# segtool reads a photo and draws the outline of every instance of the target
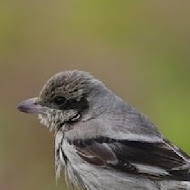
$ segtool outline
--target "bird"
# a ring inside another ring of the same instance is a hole
[[[37,114],[41,124],[45,125],[55,135],[55,163],[56,179],[61,176],[63,170],[69,189],[94,190],[190,190],[190,157],[179,148],[166,139],[151,120],[117,95],[102,82],[87,72],[76,70],[69,70],[60,72],[52,76],[46,83],[37,97],[28,99],[20,103],[17,108],[21,112]]]

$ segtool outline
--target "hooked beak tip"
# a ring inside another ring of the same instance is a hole
[[[31,108],[30,107],[25,105],[22,103],[21,103],[16,107],[18,111],[19,110],[21,112],[28,113],[32,113],[30,112]]]
[[[20,104],[15,108],[18,110],[22,112],[25,112],[25,109],[23,105],[21,104]]]
[[[26,100],[20,103],[17,107],[18,110],[22,112],[29,113],[35,113],[39,114],[40,113],[44,113],[45,111],[44,107],[42,107],[42,106],[38,104],[38,98],[32,98],[27,100]]]

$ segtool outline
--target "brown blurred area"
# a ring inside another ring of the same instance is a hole
[[[190,143],[189,139],[190,129],[189,111],[190,105],[190,21],[190,1],[182,2],[176,0],[170,1],[115,1],[111,0],[91,1],[84,0],[80,1],[45,1],[1,0],[0,5],[0,122],[0,190],[38,190],[67,189],[62,180],[57,187],[54,177],[54,137],[47,129],[38,123],[36,116],[27,115],[20,113],[16,110],[16,105],[24,99],[38,95],[40,89],[49,77],[59,71],[75,69],[88,71],[106,83],[112,90],[151,118],[165,135],[187,152],[190,153]]]

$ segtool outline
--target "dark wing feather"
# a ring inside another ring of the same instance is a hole
[[[163,141],[163,143],[152,143],[136,141],[120,140],[122,141],[103,137],[98,138],[85,140],[76,140],[68,142],[75,145],[79,155],[86,161],[97,166],[114,168],[123,172],[127,172],[133,174],[137,174],[151,178],[163,179],[166,178],[184,181],[190,181],[190,166],[189,157],[183,152],[178,148],[172,145],[167,141]]]

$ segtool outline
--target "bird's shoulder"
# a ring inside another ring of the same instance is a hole
[[[65,133],[65,137],[69,139],[80,139],[93,138],[103,136],[115,139],[122,140],[128,139],[129,140],[143,141],[152,142],[157,142],[162,141],[162,136],[157,128],[146,115],[142,114],[132,107],[126,107],[124,104],[123,109],[120,105],[120,109],[118,108],[102,114],[97,117],[88,117],[82,120],[75,125],[72,126],[70,130]]]

